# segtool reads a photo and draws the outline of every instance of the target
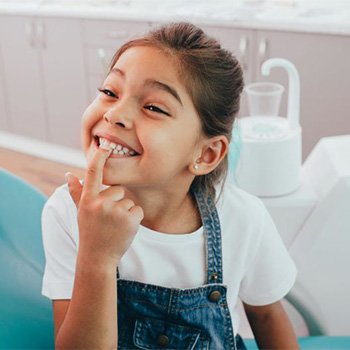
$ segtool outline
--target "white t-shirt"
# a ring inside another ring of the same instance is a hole
[[[227,285],[227,297],[235,333],[239,326],[239,304],[241,300],[250,305],[266,305],[279,300],[285,296],[294,284],[296,276],[296,268],[287,251],[266,208],[260,199],[227,182],[216,206],[220,220],[222,240],[223,285]],[[202,227],[191,234],[169,234],[157,232],[140,225],[139,230],[129,248],[123,256],[119,265],[120,278],[172,288],[195,288],[206,284],[205,261],[206,257],[204,236]],[[70,299],[72,294],[79,241],[76,206],[70,196],[67,184],[65,184],[57,188],[45,204],[42,215],[42,230],[46,261],[46,265],[43,279],[42,294],[51,299]]]

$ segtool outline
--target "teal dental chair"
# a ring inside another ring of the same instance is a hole
[[[47,197],[18,177],[0,167],[0,349],[54,349],[54,342],[52,308],[50,300],[41,295],[41,286],[45,263],[41,234],[41,211]]]

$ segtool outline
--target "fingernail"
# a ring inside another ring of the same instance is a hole
[[[72,173],[68,172],[65,173],[65,178],[68,184],[69,181],[72,177]]]

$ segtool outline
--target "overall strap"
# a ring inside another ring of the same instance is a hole
[[[206,258],[207,282],[208,284],[217,283],[223,283],[222,254],[221,233],[220,220],[213,199],[209,195],[206,199],[201,190],[193,190],[198,206],[201,215],[205,237],[206,247],[206,252],[207,260]]]

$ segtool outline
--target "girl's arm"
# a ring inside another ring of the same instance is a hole
[[[55,349],[117,349],[117,311],[116,268],[115,264],[108,266],[107,264],[93,263],[90,254],[88,262],[82,251],[78,253],[75,282],[71,301],[61,300],[54,301],[55,337]]]
[[[245,311],[257,343],[260,349],[299,349],[299,347],[295,333],[287,315],[281,303],[279,301],[268,305],[260,306],[253,306],[244,303]]]
[[[95,153],[88,167],[83,187],[78,179],[71,174],[68,178],[68,186],[71,197],[76,205],[79,230],[79,246],[76,264],[74,286],[71,300],[68,307],[63,302],[55,305],[55,322],[57,335],[55,345],[57,349],[117,349],[117,300],[116,269],[123,255],[130,245],[136,234],[139,225],[143,217],[143,209],[135,205],[133,201],[125,197],[125,190],[120,186],[111,186],[105,190],[101,191],[104,164],[112,150],[106,150],[99,148]]]

